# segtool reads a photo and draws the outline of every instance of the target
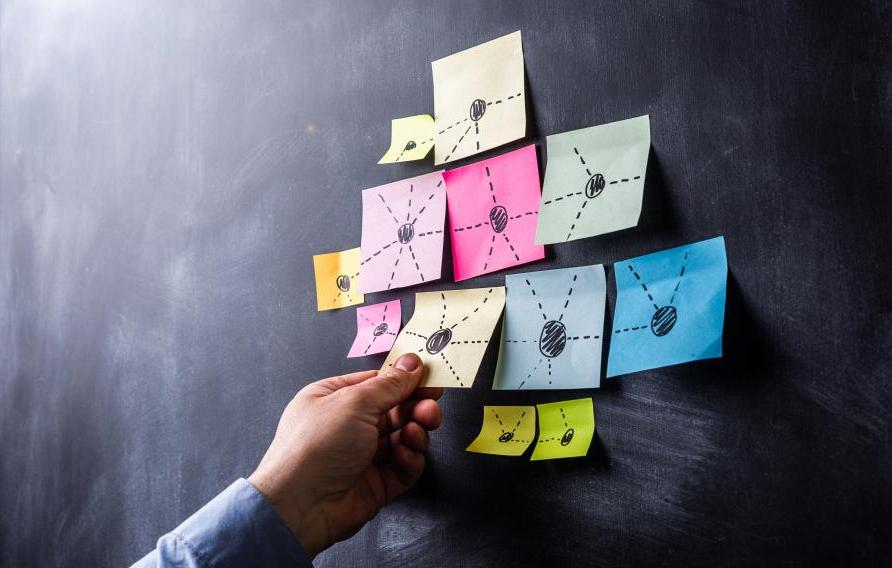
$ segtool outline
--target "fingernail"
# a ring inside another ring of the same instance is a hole
[[[407,372],[411,372],[418,367],[418,359],[415,355],[407,354],[400,357],[396,362],[395,367],[399,369]]]

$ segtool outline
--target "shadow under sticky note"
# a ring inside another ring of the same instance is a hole
[[[401,325],[401,312],[400,299],[387,302],[360,307],[356,309],[357,323],[357,333],[348,355],[351,358],[386,352],[392,347]]]
[[[359,290],[360,262],[360,248],[354,248],[344,251],[314,255],[313,260],[316,283],[317,301],[317,310],[321,311],[334,309],[364,303],[364,296]]]
[[[517,31],[436,61],[432,62],[435,120],[435,164],[439,165],[494,148],[523,137],[526,132],[526,116],[524,86],[524,68],[521,32]]]
[[[548,165],[547,163],[535,243],[544,244],[558,243],[607,233],[636,226],[641,213],[646,169],[651,140],[648,115],[546,137]]]
[[[614,266],[617,294],[607,371],[609,377],[702,359],[721,357],[727,277],[727,263],[724,238],[719,237],[619,262]]]
[[[606,296],[606,281],[603,265],[593,265],[570,268],[506,275],[506,307],[501,347],[493,385],[493,390],[597,388],[600,382],[602,342]]]
[[[443,177],[441,172],[435,172],[362,191],[362,227],[360,272],[363,292],[367,293],[399,288],[439,279],[442,267],[443,237],[446,203]]]
[[[504,307],[505,287],[486,288],[416,293],[415,313],[400,333],[382,366],[383,370],[392,365],[399,356],[406,353],[416,353],[426,365],[426,375],[419,386],[454,387],[471,387],[495,327]]]
[[[430,115],[416,115],[392,120],[391,131],[391,146],[377,164],[381,164],[421,160],[428,154],[433,146],[434,138],[434,121]]]
[[[536,405],[539,423],[539,435],[531,459],[533,461],[563,458],[579,457],[587,455],[595,430],[594,410],[591,398],[580,399]]]
[[[536,433],[536,412],[534,406],[484,406],[484,413],[481,431],[472,443],[467,447],[466,451],[496,455],[515,456],[521,456],[533,441]]]
[[[454,277],[458,281],[544,258],[544,247],[533,243],[540,197],[538,168],[534,144],[496,157],[444,172],[452,246]]]

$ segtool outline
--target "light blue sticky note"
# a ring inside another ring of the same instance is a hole
[[[502,342],[493,385],[494,390],[597,388],[600,382],[602,341],[606,295],[605,274],[603,264],[562,269],[506,275],[506,307],[502,335]]]
[[[614,265],[617,293],[607,372],[609,377],[698,360],[721,357],[727,276],[727,261],[723,236],[619,262]]]

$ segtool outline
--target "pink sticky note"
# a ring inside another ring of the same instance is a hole
[[[458,281],[544,258],[544,246],[534,244],[540,197],[540,187],[535,145],[529,146],[486,160],[445,172],[455,281]]]
[[[387,302],[360,307],[356,309],[357,321],[357,334],[347,357],[359,357],[389,351],[393,344],[400,329],[401,321],[401,312],[400,299]]]
[[[443,228],[446,205],[446,196],[442,172],[438,171],[362,191],[363,216],[362,225],[360,272],[360,287],[362,292],[367,293],[399,288],[439,279],[441,274],[443,242]]]

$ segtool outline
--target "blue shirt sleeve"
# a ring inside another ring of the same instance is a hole
[[[313,567],[298,542],[262,494],[245,479],[240,478],[170,533],[159,539],[156,549],[134,564],[134,568],[218,568],[242,566],[271,567]]]

